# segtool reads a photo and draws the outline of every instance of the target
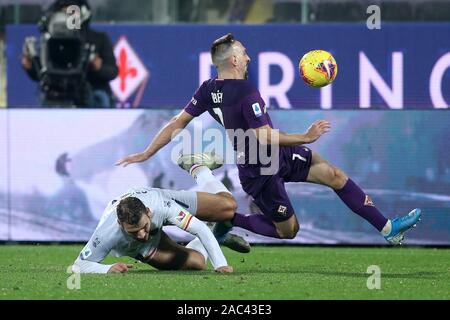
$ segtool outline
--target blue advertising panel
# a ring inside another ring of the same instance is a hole
[[[175,164],[180,148],[180,140],[174,140],[148,161],[123,168],[113,164],[125,155],[143,150],[162,125],[176,114],[177,110],[15,110],[0,111],[0,117],[9,112],[10,175],[11,223],[4,219],[5,207],[1,206],[0,230],[11,230],[11,240],[85,241],[89,238],[109,201],[131,187],[146,186],[174,189],[198,190],[194,179]],[[274,125],[286,132],[303,132],[314,120],[324,118],[331,121],[333,130],[309,146],[333,164],[341,168],[370,195],[377,207],[389,218],[405,214],[417,207],[423,210],[423,219],[417,228],[408,235],[406,244],[450,245],[450,151],[448,145],[450,113],[443,111],[386,111],[374,110],[364,111],[291,111],[278,110],[270,112]],[[286,188],[301,225],[300,233],[292,240],[273,239],[236,228],[235,232],[256,243],[318,243],[385,244],[384,240],[371,225],[346,207],[332,190],[319,185],[302,183],[287,183]],[[200,150],[193,143],[189,148],[184,145],[182,151],[187,153],[214,148],[218,154],[226,155],[227,164],[215,172],[215,176],[224,182],[237,199],[239,213],[255,213],[255,206],[241,188],[236,167],[228,157],[229,152],[233,153],[223,129],[205,113],[190,124],[187,131],[195,141],[201,141]],[[169,233],[177,239],[185,239],[185,233],[169,227]],[[7,240],[5,233],[1,231],[0,240]],[[3,125],[1,135],[7,135]]]
[[[243,43],[251,59],[249,74],[251,80],[259,89],[266,103],[273,108],[351,109],[360,108],[385,109],[424,109],[447,108],[450,104],[450,24],[446,23],[407,23],[403,24],[383,23],[380,30],[368,30],[365,24],[257,25],[249,26],[229,25],[93,25],[93,28],[107,32],[116,48],[115,52],[120,71],[118,78],[111,83],[122,107],[179,108],[184,106],[202,81],[216,74],[210,63],[209,49],[213,40],[231,31]],[[28,106],[39,106],[37,85],[28,79],[20,64],[20,59],[24,38],[31,35],[38,36],[37,27],[30,25],[11,25],[7,27],[8,103],[9,107]],[[314,49],[322,49],[333,53],[338,65],[338,76],[332,85],[319,89],[308,87],[299,76],[298,63],[303,54]]]
[[[8,172],[7,168],[8,164],[8,154],[7,133],[8,135],[7,127],[8,115],[6,110],[0,110],[0,239],[9,239],[9,228],[8,230],[9,223],[8,196]]]

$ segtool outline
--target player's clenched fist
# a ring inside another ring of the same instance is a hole
[[[320,136],[329,131],[330,131],[331,125],[329,121],[325,120],[317,120],[310,126],[305,134],[308,139],[308,143],[311,143],[317,140]]]
[[[233,273],[233,267],[231,266],[224,266],[217,268],[215,271],[219,273]]]
[[[144,153],[137,153],[125,157],[116,162],[115,165],[123,165],[123,167],[126,167],[128,164],[142,162],[148,160],[149,156],[148,156]]]
[[[108,271],[108,273],[124,273],[128,271],[129,269],[133,268],[133,265],[131,264],[119,263],[115,263]]]

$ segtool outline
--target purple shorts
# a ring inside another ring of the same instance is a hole
[[[279,171],[274,175],[262,175],[255,177],[247,177],[241,174],[240,177],[242,187],[245,192],[253,197],[255,204],[260,208],[264,215],[268,216],[275,222],[280,222],[285,221],[295,214],[295,213],[285,188],[285,182],[304,182],[307,178],[311,164],[312,152],[309,148],[302,146],[295,146],[293,147],[280,147]]]

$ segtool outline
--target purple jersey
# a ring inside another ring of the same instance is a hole
[[[265,166],[257,154],[255,162],[240,164],[239,155],[244,154],[247,159],[251,159],[252,153],[247,139],[238,143],[232,139],[233,146],[237,153],[239,174],[242,187],[245,192],[253,197],[255,203],[263,213],[274,221],[279,222],[287,220],[295,213],[284,186],[285,182],[306,182],[311,164],[312,154],[311,150],[303,146],[280,146],[279,151],[279,165],[276,173],[269,175],[261,174],[261,168]],[[227,129],[236,130],[241,129],[245,131],[267,125],[273,127],[269,116],[266,111],[266,106],[257,89],[248,80],[223,80],[211,79],[204,82],[196,92],[190,102],[184,110],[195,118],[207,110],[212,117]]]
[[[267,125],[272,126],[271,120],[266,110],[265,104],[258,90],[247,80],[225,79],[226,80],[211,79],[206,81],[198,88],[193,97],[184,110],[194,117],[200,116],[203,112],[208,111],[212,117],[228,130],[236,130],[241,129],[245,131]],[[258,158],[258,151],[252,152],[257,154],[249,154],[249,142],[247,138],[240,144],[238,139],[232,139],[234,149],[238,154],[238,166],[240,174],[247,176],[259,176],[261,165]],[[239,161],[240,154],[245,155],[245,160]],[[261,147],[258,143],[256,151]]]

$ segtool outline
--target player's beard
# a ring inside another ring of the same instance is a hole
[[[143,243],[147,242],[148,241],[148,237],[147,237],[143,239],[136,238],[137,241]]]

